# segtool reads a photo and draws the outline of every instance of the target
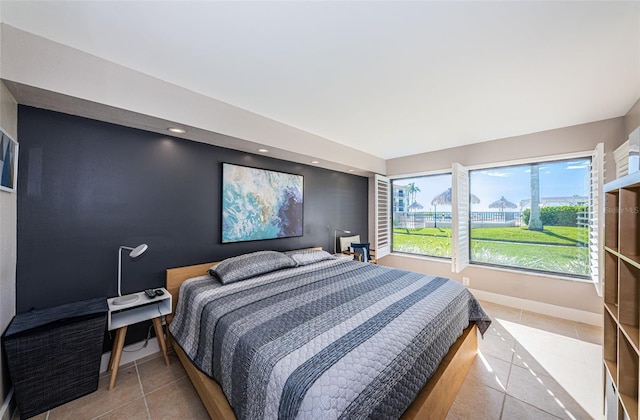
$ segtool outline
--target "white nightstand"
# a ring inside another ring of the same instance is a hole
[[[169,362],[164,334],[161,321],[161,317],[172,313],[172,298],[168,291],[164,288],[157,288],[153,290],[162,290],[163,294],[150,299],[144,292],[140,292],[132,294],[138,297],[134,302],[119,305],[113,304],[114,298],[107,299],[109,309],[107,321],[109,331],[117,329],[114,341],[111,355],[108,366],[108,370],[112,370],[112,374],[109,387],[109,391],[114,388],[128,326],[133,324],[151,319],[154,327],[159,346],[163,354],[166,366]]]

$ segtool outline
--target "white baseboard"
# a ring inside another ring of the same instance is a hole
[[[537,313],[597,326],[602,326],[603,320],[603,315],[601,314],[539,302],[480,290],[472,289],[468,289],[476,298],[498,304]]]
[[[0,420],[11,420],[15,408],[15,404],[13,400],[14,391],[14,387],[11,387],[0,409]]]
[[[124,347],[121,358],[120,365],[123,365],[156,353],[160,352],[160,348],[157,339],[153,338],[148,341],[147,347],[143,347],[144,344],[144,340]],[[106,372],[111,354],[111,351],[102,355],[100,367],[100,373]]]

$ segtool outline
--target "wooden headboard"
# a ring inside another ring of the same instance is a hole
[[[217,264],[219,262],[212,262],[195,265],[166,269],[166,288],[172,296],[172,313],[166,317],[168,323],[171,321],[177,305],[180,287],[184,281],[188,279],[208,274],[208,269]],[[322,250],[322,247],[314,247],[312,248],[305,248],[299,250]]]

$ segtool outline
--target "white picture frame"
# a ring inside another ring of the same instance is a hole
[[[10,136],[0,127],[0,191],[11,192],[9,193],[16,192],[17,188],[18,160],[19,145],[17,141]]]

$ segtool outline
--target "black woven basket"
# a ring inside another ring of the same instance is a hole
[[[97,390],[100,364],[108,306],[105,299],[99,298],[16,315],[2,337],[8,364],[9,373],[14,386],[16,401],[22,418],[28,418]]]

